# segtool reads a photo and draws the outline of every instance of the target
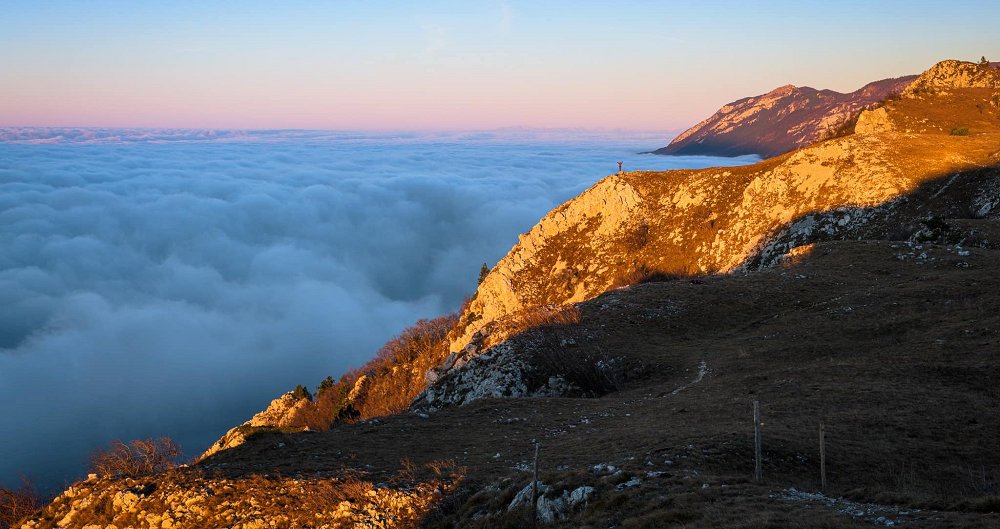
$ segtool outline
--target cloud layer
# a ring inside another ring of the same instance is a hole
[[[83,472],[88,452],[111,439],[171,435],[193,455],[296,383],[311,385],[364,362],[386,339],[417,319],[451,311],[473,290],[480,263],[497,261],[544,213],[614,170],[616,160],[626,160],[625,169],[687,167],[751,161],[634,155],[666,144],[662,135],[513,130],[500,132],[419,134],[58,129],[0,129],[0,358],[0,438],[6,441],[0,464],[0,483],[11,484],[23,471],[51,487]]]

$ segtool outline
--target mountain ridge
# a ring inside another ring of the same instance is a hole
[[[898,94],[918,76],[911,75],[871,82],[853,92],[842,93],[831,90],[784,85],[764,94],[739,99],[721,107],[716,113],[678,135],[668,146],[652,151],[655,155],[699,155],[732,156],[755,154],[765,158],[776,156],[836,135],[865,107],[882,101],[891,96]]]
[[[828,140],[748,166],[659,173],[633,172],[610,176],[546,215],[487,275],[460,321],[471,323],[452,336],[451,351],[462,351],[482,329],[531,306],[570,303],[587,299],[614,286],[621,278],[640,268],[669,273],[729,272],[739,267],[779,229],[806,214],[843,207],[862,207],[878,205],[942,174],[996,161],[996,145],[984,131],[996,130],[995,118],[1000,102],[992,91],[1000,70],[957,61],[942,61],[914,80],[939,79],[937,88],[925,92],[927,102],[917,92],[878,108],[862,111],[858,119],[860,132]],[[950,107],[965,107],[961,113],[935,112],[933,126],[924,121],[929,101]],[[976,95],[982,102],[968,103],[945,90],[945,86],[985,92]],[[952,130],[970,127],[983,132],[973,138],[951,135]],[[968,68],[982,70],[982,78],[968,76]],[[577,259],[581,246],[594,248],[583,252],[585,259]],[[632,240],[642,231],[645,241]]]

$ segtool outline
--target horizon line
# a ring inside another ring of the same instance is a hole
[[[213,127],[191,126],[137,126],[117,125],[113,126],[91,125],[10,125],[0,124],[0,130],[23,129],[47,129],[110,130],[187,131],[266,132],[372,132],[395,133],[405,132],[411,133],[479,132],[528,131],[568,131],[591,132],[627,132],[672,133],[685,130],[687,128],[639,128],[617,127],[563,127],[509,126],[486,128],[321,128],[299,127]]]

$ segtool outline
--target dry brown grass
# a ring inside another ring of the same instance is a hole
[[[633,253],[640,251],[648,245],[651,239],[650,230],[650,225],[647,221],[643,221],[627,232],[625,238],[624,242],[628,250]]]
[[[531,329],[578,324],[581,319],[581,311],[574,305],[547,305],[523,310],[514,315],[511,322],[512,328],[516,332],[522,332]]]
[[[542,305],[544,306],[531,307],[514,313],[491,325],[491,331],[480,345],[480,349],[487,349],[496,345],[509,337],[514,336],[535,329],[541,329],[574,325],[579,324],[581,320],[581,311],[574,305]]]

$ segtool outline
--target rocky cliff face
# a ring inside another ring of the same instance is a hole
[[[635,172],[611,176],[549,213],[498,263],[482,283],[462,320],[469,323],[452,337],[451,349],[459,352],[477,337],[503,328],[497,324],[535,306],[576,303],[651,274],[693,274],[733,271],[755,260],[773,237],[794,223],[815,214],[846,208],[871,208],[892,201],[925,183],[968,168],[996,164],[1000,144],[997,140],[1000,92],[995,92],[997,69],[946,60],[919,77],[905,97],[861,114],[857,133],[829,140],[750,166],[693,171]],[[772,109],[782,97],[794,95],[796,89],[786,86],[769,99]],[[957,127],[973,131],[969,137],[949,134]],[[507,337],[501,332],[484,343],[498,343]],[[922,100],[918,94],[931,94],[926,87],[934,87],[933,100]],[[847,216],[841,223],[858,221]]]
[[[666,147],[656,150],[655,154],[676,155],[700,155],[730,156],[756,154],[766,158],[779,155],[833,136],[857,116],[862,109],[901,92],[916,76],[908,76],[873,82],[856,91],[846,94],[828,90],[818,90],[808,87],[782,86],[766,94],[742,99],[724,106],[713,115],[678,136]]]

